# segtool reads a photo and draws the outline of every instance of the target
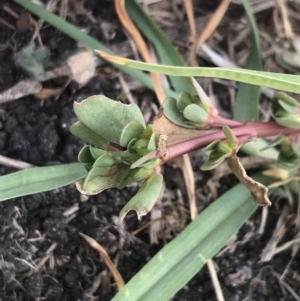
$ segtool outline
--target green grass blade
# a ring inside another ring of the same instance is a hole
[[[185,64],[182,58],[178,52],[169,40],[164,33],[148,14],[144,11],[140,5],[134,0],[126,0],[126,9],[131,18],[136,24],[142,32],[147,38],[154,46],[162,63],[167,65],[180,66],[184,66]],[[178,77],[170,76],[170,80],[174,89],[175,89],[177,93],[184,91],[190,92],[190,94],[194,94],[192,90],[194,89],[186,78],[182,78]]]
[[[12,0],[14,1],[28,10],[39,17],[58,29],[63,32],[70,37],[92,49],[96,49],[104,51],[111,54],[115,54],[109,49],[95,39],[81,31],[77,28],[71,24],[65,21],[58,16],[31,2],[27,0]],[[116,66],[121,70],[136,79],[144,85],[144,86],[153,90],[154,88],[153,83],[151,77],[143,72],[122,66]],[[170,96],[176,96],[171,89],[165,89],[166,93]]]
[[[234,113],[234,119],[238,120],[249,121],[259,121],[259,108],[260,92],[261,88],[258,86],[241,83],[239,83]],[[258,29],[256,23],[252,10],[248,0],[242,0],[243,5],[250,25],[251,31],[251,36],[252,46],[251,51],[246,63],[245,68],[246,69],[261,71],[263,70],[261,58],[260,53],[260,45]],[[247,110],[244,110],[246,106]]]
[[[150,262],[145,265],[139,273],[134,276],[118,294],[114,297],[112,301],[136,301],[140,300],[147,301],[164,301],[170,298],[200,270],[208,259],[214,256],[226,243],[248,218],[257,206],[253,201],[250,193],[242,184],[238,184],[223,195],[205,210],[172,241],[165,246]],[[269,180],[260,176],[255,179],[265,184],[270,184]]]
[[[141,70],[161,73],[163,74],[176,76],[197,77],[219,78],[252,84],[253,85],[263,86],[289,92],[300,93],[300,76],[296,75],[250,70],[238,68],[209,67],[181,67],[165,65],[152,64],[126,59],[116,58],[116,61],[121,62],[122,60],[122,65]]]
[[[54,166],[40,167],[32,168],[10,174],[2,176],[0,176],[0,201],[2,201],[17,197],[51,190],[68,185],[86,176],[87,172],[82,163],[73,163],[69,164],[59,165]]]

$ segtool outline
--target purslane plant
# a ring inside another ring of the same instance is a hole
[[[242,183],[246,185],[253,194],[255,202],[261,205],[270,205],[267,195],[267,189],[247,176],[240,163],[236,154],[241,146],[245,143],[259,137],[277,137],[271,145],[280,144],[278,163],[281,168],[296,169],[299,165],[299,152],[297,142],[300,129],[298,103],[292,98],[281,91],[275,94],[272,112],[275,122],[244,122],[227,119],[220,116],[218,111],[198,83],[192,78],[188,78],[194,87],[194,96],[184,91],[176,98],[167,98],[162,109],[167,121],[184,128],[186,132],[198,130],[200,134],[168,146],[168,133],[158,134],[153,124],[146,125],[138,106],[133,104],[128,105],[109,99],[102,95],[91,97],[79,103],[74,103],[74,111],[80,120],[71,127],[71,133],[89,143],[80,152],[78,158],[79,162],[83,163],[88,173],[85,178],[77,182],[77,187],[82,193],[90,195],[99,193],[105,189],[112,187],[122,188],[135,182],[142,182],[141,187],[135,196],[125,205],[120,214],[122,220],[128,211],[135,210],[140,217],[148,213],[159,197],[163,189],[163,179],[160,166],[177,157],[195,150],[203,148],[209,155],[208,159],[202,166],[202,171],[214,168],[227,159],[230,167]]]

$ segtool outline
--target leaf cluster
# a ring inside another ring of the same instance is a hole
[[[130,184],[147,180],[143,185],[137,195],[132,199],[132,203],[128,202],[124,215],[131,209],[136,210],[139,216],[145,214],[150,210],[157,199],[163,186],[161,177],[157,177],[155,170],[160,163],[160,159],[155,158],[157,146],[158,136],[155,132],[152,125],[146,126],[142,114],[137,105],[133,104],[127,105],[112,100],[102,95],[97,96],[93,96],[79,103],[74,103],[74,111],[80,120],[71,127],[71,133],[80,138],[89,144],[83,147],[78,156],[79,162],[83,163],[88,173],[86,177],[77,182],[77,187],[83,194],[97,194],[107,188],[116,187],[120,189]],[[138,203],[142,198],[142,203],[141,207],[146,209],[140,210],[129,205]],[[148,200],[143,197],[146,187],[149,194]]]
[[[233,151],[237,149],[238,145],[236,137],[233,134],[230,128],[226,126],[224,127],[223,128],[223,132],[227,139],[225,140],[217,140],[208,145],[204,150],[209,153],[209,158],[201,167],[202,170],[209,170],[214,168],[220,164],[227,158],[231,155]]]
[[[279,124],[286,127],[295,129],[299,129],[300,127],[300,105],[295,99],[288,95],[282,92],[276,92],[274,96],[274,102],[272,103],[271,112],[272,116],[276,121]]]
[[[169,97],[164,101],[163,106],[165,116],[171,121],[176,124],[183,127],[190,128],[200,128],[206,125],[206,121],[210,114],[210,101],[206,94],[205,94],[203,90],[203,95],[192,95],[186,91],[182,91],[179,95],[177,99]]]

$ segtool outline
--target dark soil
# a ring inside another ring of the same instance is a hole
[[[127,216],[124,225],[120,225],[117,218],[121,209],[136,191],[138,187],[130,187],[122,190],[110,189],[87,200],[82,197],[73,184],[69,186],[53,191],[15,199],[0,203],[0,300],[43,300],[47,301],[102,300],[111,300],[116,293],[116,286],[99,254],[88,245],[78,234],[83,233],[93,238],[105,248],[126,282],[134,276],[157,251],[183,228],[173,229],[170,224],[161,235],[157,245],[150,244],[148,229],[135,236],[129,234],[149,221],[149,215],[139,222],[133,213]],[[0,154],[40,166],[75,162],[79,151],[84,144],[69,133],[69,128],[76,120],[72,107],[73,101],[79,101],[94,94],[103,94],[111,98],[117,98],[120,92],[114,88],[111,80],[96,76],[80,89],[72,84],[67,87],[62,95],[57,98],[47,99],[42,103],[32,96],[25,97],[0,107]],[[238,245],[235,250],[229,251],[215,258],[219,277],[226,301],[259,300],[281,301],[295,300],[287,290],[280,287],[278,280],[273,275],[274,270],[281,276],[291,261],[291,251],[286,251],[279,254],[266,264],[259,263],[261,253],[272,235],[281,211],[281,206],[271,206],[265,232],[260,236],[256,234],[260,224],[261,210],[257,211],[238,233]],[[178,301],[216,300],[215,292],[206,266],[173,298]],[[15,64],[12,46],[0,51],[0,93],[29,75]],[[163,207],[163,219],[168,215],[179,216],[188,208],[187,202],[183,205],[179,203],[176,191],[183,181],[181,172],[168,165],[164,171],[168,190],[172,195],[171,202]],[[44,26],[40,32],[43,41],[50,50],[52,57],[62,57],[76,48],[76,43],[50,26]],[[95,0],[88,0],[85,5],[86,9],[93,12],[95,18],[111,21],[117,20],[112,3],[107,1],[103,4]],[[12,31],[0,22],[0,44],[9,42],[19,49],[30,40],[31,34]],[[300,257],[298,252],[289,267],[289,272],[285,280],[300,295],[299,274]],[[236,182],[231,176],[221,179],[219,193],[224,192]],[[104,42],[109,43],[95,30],[95,26],[81,16],[78,22],[92,28],[91,32]],[[204,209],[212,199],[198,197],[197,202],[198,208]],[[8,14],[0,9],[0,17],[15,25],[15,20]],[[195,171],[200,179],[198,185],[204,185],[210,175],[199,175],[199,169],[195,167]],[[0,167],[0,175],[14,172],[12,168]],[[3,2],[19,13],[21,9],[9,1]],[[294,219],[296,210],[293,206],[290,210],[289,221]],[[78,206],[78,210],[70,214],[65,211],[73,206]],[[115,38],[118,41],[124,39],[121,29]],[[286,242],[294,237],[292,230],[285,238]],[[181,215],[183,225],[189,222],[188,218]],[[230,281],[234,273],[239,273],[234,281]],[[183,187],[183,199],[186,200],[186,194]],[[209,192],[205,187],[204,195]],[[97,281],[99,285],[92,289]]]

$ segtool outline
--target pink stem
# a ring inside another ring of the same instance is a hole
[[[211,125],[215,127],[221,127],[225,126],[232,127],[242,126],[246,123],[245,122],[229,119],[223,117],[219,115],[215,117],[214,117]]]
[[[253,138],[266,137],[282,135],[287,135],[300,132],[300,129],[296,129],[286,128],[279,125],[275,122],[247,122],[240,126],[234,127],[231,129],[233,133],[238,139],[239,144],[245,143],[245,137]],[[161,164],[163,164],[177,157],[195,150],[203,148],[212,142],[216,140],[222,140],[226,138],[222,130],[218,130],[218,131],[182,142],[169,146],[167,152],[167,156],[163,158]]]

